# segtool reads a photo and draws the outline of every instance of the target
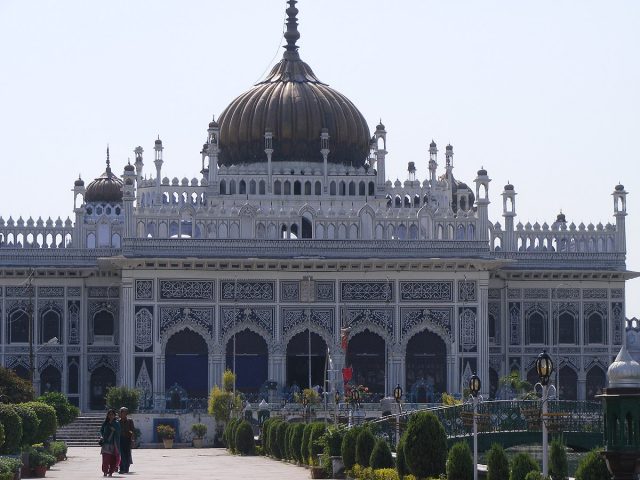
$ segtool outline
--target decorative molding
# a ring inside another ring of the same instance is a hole
[[[80,297],[82,293],[82,288],[80,287],[67,287],[67,296],[70,297]]]
[[[119,298],[119,294],[120,290],[119,287],[97,287],[88,287],[87,291],[89,298],[100,298],[115,299]]]
[[[601,288],[588,288],[582,290],[583,299],[607,299],[607,293],[608,295],[607,289]]]
[[[298,329],[302,330],[306,329],[310,321],[312,325],[327,332],[329,338],[332,338],[334,334],[334,308],[316,308],[284,307],[280,309],[281,314],[282,332],[285,337],[291,332]]]
[[[153,280],[135,280],[135,296],[136,300],[153,300],[154,296]]]
[[[549,298],[549,288],[525,288],[523,291],[523,297],[526,299],[545,299]]]
[[[166,332],[173,327],[182,324],[187,325],[191,324],[196,325],[205,330],[210,338],[214,338],[214,309],[206,307],[191,307],[169,306],[160,306],[160,320],[159,339],[164,339]]]
[[[365,301],[372,302],[385,302],[389,303],[394,301],[394,283],[391,281],[366,281],[362,282],[352,281],[340,281],[340,300],[343,302],[361,302]]]
[[[416,332],[425,328],[436,333],[448,343],[453,342],[452,325],[453,307],[432,307],[428,308],[410,307],[400,307],[401,335],[403,341],[408,340]]]
[[[91,373],[99,367],[104,366],[112,370],[117,375],[119,371],[119,357],[114,355],[88,355],[87,364],[87,370]]]
[[[38,287],[37,291],[40,298],[53,298],[64,297],[64,286],[41,286],[43,287]]]
[[[256,326],[270,337],[275,339],[275,307],[248,305],[243,305],[242,307],[228,306],[221,306],[220,309],[221,338],[224,339],[228,332],[234,331],[249,324]]]
[[[159,298],[162,300],[206,300],[215,301],[215,281],[183,280],[160,280],[160,293]]]
[[[135,339],[134,343],[136,350],[144,352],[152,349],[153,343],[153,306],[137,306],[135,309]]]
[[[226,281],[221,281],[220,296],[220,301],[232,301],[247,300],[263,302],[270,302],[275,301],[275,282],[271,281],[249,281],[245,280],[231,281]]]
[[[68,327],[68,344],[73,345],[80,343],[80,300],[68,300],[67,303]]]
[[[406,282],[400,282],[400,296],[401,300],[409,302],[432,302],[436,303],[453,301],[453,281],[408,281]]]
[[[351,328],[373,326],[380,330],[384,331],[389,338],[394,339],[394,310],[390,307],[380,307],[355,306],[351,307],[341,307],[342,326]]]

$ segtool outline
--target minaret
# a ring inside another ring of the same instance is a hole
[[[123,213],[125,218],[124,227],[124,238],[131,238],[136,237],[134,211],[133,204],[135,200],[135,187],[136,173],[135,168],[130,162],[124,167],[123,180]]]
[[[477,177],[474,181],[476,185],[476,201],[478,222],[476,231],[478,240],[489,242],[489,231],[488,206],[490,202],[488,197],[489,185],[491,179],[488,177],[487,172],[483,167],[477,173]]]
[[[451,144],[448,144],[446,147],[445,157],[446,161],[446,172],[447,178],[449,178],[451,174],[453,167],[453,148]]]
[[[329,133],[327,128],[323,128],[321,132],[321,153],[323,157],[324,186],[324,193],[327,193],[328,189],[328,154],[330,153],[329,144]]]
[[[274,151],[273,146],[273,134],[271,130],[267,129],[264,134],[265,144],[265,148],[264,150],[267,157],[268,182],[267,189],[268,193],[273,193],[272,168],[272,156]]]
[[[512,184],[508,183],[504,187],[502,195],[503,199],[503,214],[505,225],[505,231],[504,242],[502,245],[502,249],[508,252],[512,252],[516,250],[516,241],[514,231],[514,220],[516,216],[515,201],[515,196],[517,195]]]
[[[430,181],[432,188],[435,184],[437,179],[436,175],[437,173],[437,152],[438,152],[436,143],[432,140],[430,144],[429,153],[429,158],[428,167],[430,174]]]
[[[613,193],[614,205],[614,215],[616,219],[616,243],[615,248],[617,252],[626,253],[626,234],[625,217],[627,216],[626,207],[626,195],[629,193],[625,191],[623,184],[617,184]]]
[[[74,236],[76,246],[83,248],[85,247],[85,243],[83,227],[84,223],[83,219],[85,212],[83,206],[84,202],[85,186],[84,182],[79,175],[78,180],[75,180],[73,189],[74,197],[74,211],[75,215]]]
[[[214,117],[209,124],[209,127],[207,131],[208,135],[207,144],[208,142],[208,154],[209,158],[208,171],[208,178],[210,194],[210,198],[219,194],[219,186],[218,167],[220,148],[219,142],[220,136],[220,128]]]
[[[163,146],[159,136],[154,145],[155,154],[155,158],[154,163],[156,167],[156,197],[155,202],[158,206],[162,204],[162,199],[161,184],[162,186],[161,170],[163,163]]]
[[[409,181],[413,182],[414,180],[415,182],[416,175],[416,171],[415,162],[408,162],[408,165]]]
[[[376,159],[377,181],[376,187],[378,192],[384,192],[386,177],[385,170],[385,160],[387,152],[386,147],[386,132],[384,124],[380,121],[376,128],[374,135],[377,148],[376,149]]]
[[[143,164],[143,154],[144,150],[141,146],[137,146],[134,150],[135,158],[135,168],[137,180],[139,183],[142,179],[144,162]]]

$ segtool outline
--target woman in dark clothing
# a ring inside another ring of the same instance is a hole
[[[127,417],[128,413],[127,407],[121,407],[120,412],[120,454],[121,456],[119,473],[129,473],[129,468],[132,463],[132,457],[131,448],[135,438],[135,428],[133,420]]]
[[[100,431],[102,462],[102,470],[104,476],[111,476],[117,469],[120,459],[120,425],[117,419],[115,410],[111,409],[107,413],[105,420],[102,425]]]

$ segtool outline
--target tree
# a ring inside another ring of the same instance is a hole
[[[406,465],[411,473],[417,477],[437,476],[445,471],[447,454],[447,440],[444,428],[436,416],[430,412],[420,412],[411,416],[405,435],[404,453]]]
[[[364,428],[359,434],[356,441],[356,450],[355,457],[356,463],[363,467],[368,467],[369,465],[371,454],[375,445],[376,439],[368,428]]]
[[[447,480],[465,480],[473,478],[473,458],[468,444],[465,441],[454,444],[449,452],[446,465]]]
[[[566,447],[559,438],[555,438],[551,443],[549,458],[549,475],[552,480],[566,480],[568,477],[568,465]]]
[[[130,413],[134,413],[138,409],[139,403],[140,393],[137,389],[124,386],[119,387],[109,387],[105,396],[105,399],[107,408],[118,410],[122,407],[126,407]]]
[[[4,403],[13,403],[28,402],[34,400],[34,392],[30,381],[20,378],[13,370],[2,367],[0,367],[0,397]]]
[[[394,464],[392,454],[390,448],[388,444],[385,440],[381,439],[377,439],[376,441],[369,460],[369,464],[373,470],[380,469],[393,468]]]
[[[534,471],[539,471],[539,466],[535,461],[529,454],[525,453],[519,453],[515,455],[511,464],[511,471],[510,480],[524,480],[528,473]]]
[[[604,459],[599,450],[592,450],[581,460],[576,471],[575,476],[575,480],[611,480],[611,475],[608,470]]]
[[[491,447],[487,455],[487,466],[488,470],[487,475],[487,480],[504,480],[509,478],[509,461],[501,445],[494,443]]]
[[[59,392],[49,392],[37,398],[37,402],[45,403],[53,407],[56,413],[58,428],[69,424],[76,419],[80,412],[80,409],[70,403],[65,395]],[[122,406],[127,406],[129,405],[123,404]]]
[[[0,404],[0,424],[2,424],[4,428],[5,440],[1,453],[12,454],[18,452],[22,441],[23,434],[22,425],[22,421],[12,404]]]

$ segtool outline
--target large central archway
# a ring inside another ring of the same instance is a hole
[[[97,368],[91,373],[90,382],[90,392],[89,405],[91,410],[104,410],[106,405],[105,400],[105,396],[108,388],[116,385],[116,376],[113,370],[103,365]]]
[[[380,336],[367,330],[353,336],[349,341],[347,353],[346,364],[353,368],[353,382],[357,385],[362,385],[368,388],[371,393],[384,394],[385,390],[386,367],[385,354],[385,340]]]
[[[327,345],[320,335],[311,332],[311,347],[309,356],[309,330],[305,330],[291,338],[287,345],[287,386],[297,385],[301,388],[309,388],[309,357],[311,361],[311,386],[318,385],[325,388],[324,383],[326,355]]]
[[[406,387],[413,401],[420,403],[435,402],[437,395],[446,391],[447,383],[446,358],[447,353],[444,341],[438,335],[426,330],[413,336],[408,342],[406,352]]]
[[[203,337],[189,328],[176,333],[168,340],[165,351],[165,388],[169,389],[176,384],[185,389],[190,398],[206,398],[208,394],[208,347]]]
[[[233,336],[228,340],[226,348],[226,368],[236,372],[236,389],[246,393],[258,393],[261,386],[266,382],[268,374],[268,349],[266,341],[258,334],[247,329],[240,332],[235,335],[235,356],[234,353],[234,338]]]

